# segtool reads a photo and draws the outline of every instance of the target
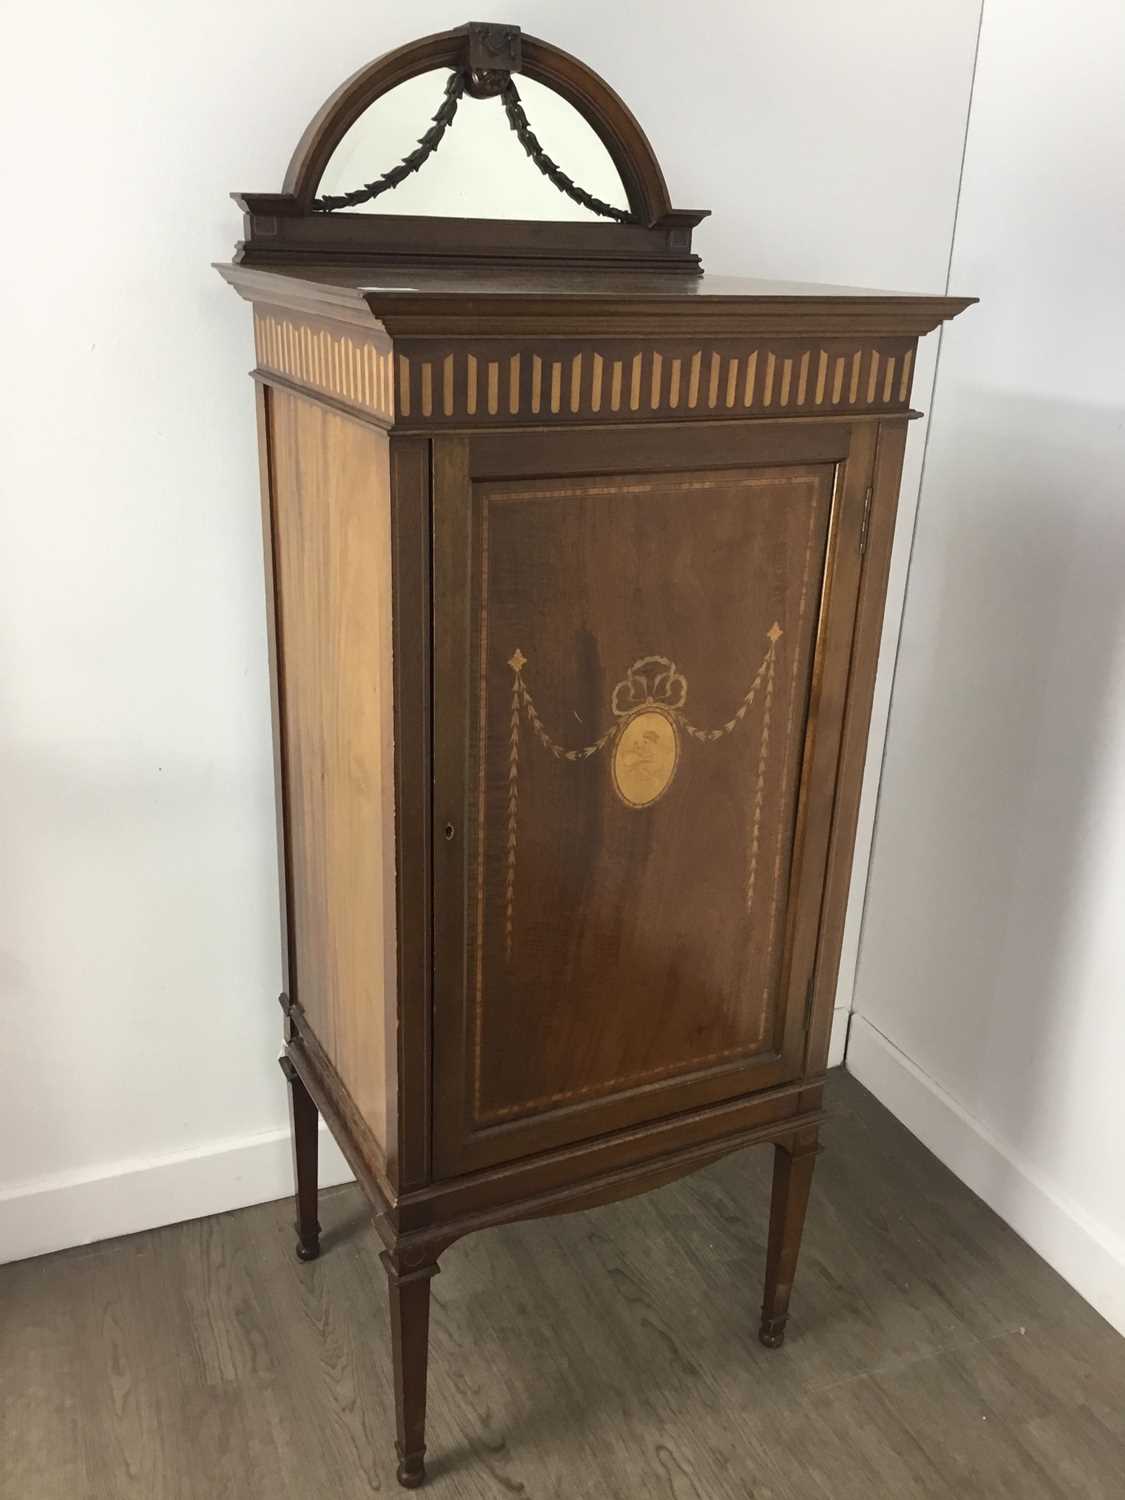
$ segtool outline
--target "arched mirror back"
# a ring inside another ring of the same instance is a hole
[[[346,81],[318,111],[294,151],[281,194],[234,194],[246,213],[246,237],[236,258],[243,263],[325,262],[560,267],[699,272],[699,259],[691,251],[691,231],[706,211],[673,210],[660,166],[644,133],[620,97],[592,70],[572,56],[507,24],[472,23],[408,44],[373,61]]]
[[[431,69],[395,87],[370,104],[343,136],[324,169],[312,205],[317,211],[405,214],[543,221],[634,222],[623,182],[603,142],[581,114],[552,90],[528,78],[508,79],[500,93],[480,98],[469,92],[464,73]]]

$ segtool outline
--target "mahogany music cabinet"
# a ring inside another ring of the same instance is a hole
[[[364,67],[325,104],[299,143],[281,193],[239,195],[247,236],[223,275],[253,306],[285,945],[285,1071],[291,1091],[300,1257],[317,1255],[317,1115],[325,1117],[373,1206],[390,1287],[400,1483],[422,1482],[430,1279],[444,1250],[465,1233],[520,1218],[585,1208],[666,1183],[744,1145],[773,1143],[775,1163],[761,1336],[772,1347],[783,1337],[821,1122],[822,1088],[917,340],[970,300],[704,277],[690,240],[702,213],[673,209],[653,150],[623,102],[584,64],[513,26],[471,25],[411,44]],[[460,110],[500,110],[570,217],[519,220],[370,212],[370,204],[428,163]],[[433,71],[438,111],[414,152],[380,178],[340,195],[321,192],[326,168],[347,132],[390,89]],[[514,79],[551,89],[597,134],[620,178],[621,208],[568,178],[535,136]]]

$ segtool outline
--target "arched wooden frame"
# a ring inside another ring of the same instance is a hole
[[[631,213],[640,224],[652,227],[673,211],[663,173],[642,128],[624,102],[601,77],[576,58],[549,43],[521,33],[521,74],[547,86],[569,102],[591,125],[607,149],[622,180]],[[415,76],[441,68],[457,69],[465,66],[467,28],[460,28],[419,39],[378,57],[350,77],[327,100],[305,130],[289,164],[283,188],[309,212],[326,167],[338,145],[360,117],[377,99]]]
[[[382,55],[355,73],[322,106],[304,132],[291,159],[281,193],[243,193],[233,195],[246,214],[246,236],[235,261],[261,265],[308,262],[435,263],[447,266],[492,264],[685,272],[699,274],[699,258],[691,253],[691,231],[707,211],[672,209],[661,167],[639,123],[615,91],[592,69],[557,47],[510,27],[473,24],[425,37]],[[473,73],[474,44],[482,32],[518,36],[518,60],[510,70],[551,88],[582,115],[603,143],[621,177],[632,223],[491,220],[319,211],[314,204],[321,179],[337,146],[368,107],[395,87],[420,74],[445,68]]]

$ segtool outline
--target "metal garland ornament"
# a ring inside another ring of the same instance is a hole
[[[447,81],[442,102],[432,119],[433,123],[419,140],[417,149],[408,154],[400,163],[379,178],[359,189],[338,196],[326,195],[314,200],[314,208],[324,212],[360,205],[397,186],[410,175],[418,171],[436,151],[447,129],[452,123],[466,87],[466,76],[460,72],[453,72]]]
[[[476,73],[452,72],[446,84],[443,101],[432,118],[433,123],[419,140],[417,148],[382,176],[358,189],[338,195],[322,195],[313,201],[314,210],[326,213],[359,206],[394,188],[421,168],[437,150],[447,130],[453,123],[459,102],[467,91],[474,98],[500,97],[510,126],[531,161],[560,192],[597,215],[622,223],[637,222],[631,213],[614,207],[588,193],[572,181],[544,151],[529,124],[511,74],[499,69]]]
[[[633,223],[636,219],[627,211],[618,209],[591,195],[572,181],[545,152],[530,127],[514,82],[510,77],[500,95],[510,127],[515,133],[529,158],[556,188],[574,201],[600,216],[622,223]]]

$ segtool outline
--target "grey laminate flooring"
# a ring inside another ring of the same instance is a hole
[[[485,1232],[452,1248],[433,1287],[428,1492],[438,1500],[522,1496],[533,1500],[656,1496],[676,1500],[817,1500],[1125,1497],[1125,1342],[850,1078],[834,1077],[826,1154],[819,1160],[787,1346],[769,1353],[755,1339],[764,1251],[770,1151],[748,1151],[656,1193],[592,1212]],[[276,1203],[0,1268],[0,1495],[7,1500],[336,1500],[395,1493],[383,1274],[357,1189],[324,1194],[325,1254],[306,1266],[293,1258],[290,1204]]]

